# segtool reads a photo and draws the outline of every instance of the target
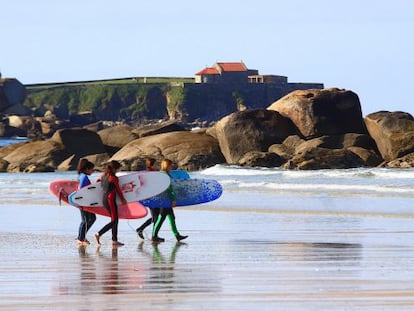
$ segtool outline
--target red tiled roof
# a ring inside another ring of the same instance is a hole
[[[208,67],[206,67],[206,68],[196,73],[195,75],[214,75],[219,74],[219,73],[216,68]]]
[[[247,69],[243,62],[218,62],[217,65],[219,65],[223,71],[230,72],[228,71],[238,72],[242,72],[247,71]]]

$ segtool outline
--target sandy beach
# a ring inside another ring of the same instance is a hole
[[[267,212],[257,213],[221,209],[215,210],[212,206],[203,210],[192,208],[182,208],[176,211],[177,223],[181,232],[190,236],[184,243],[176,243],[166,222],[160,235],[167,241],[159,244],[140,240],[133,229],[143,220],[121,221],[119,237],[125,246],[113,249],[108,234],[102,238],[103,245],[98,248],[90,233],[91,245],[85,248],[76,247],[75,236],[79,217],[70,207],[50,210],[32,222],[32,230],[27,230],[33,214],[24,212],[17,216],[13,208],[2,207],[3,229],[0,233],[1,258],[0,273],[0,309],[5,310],[260,310],[414,310],[414,249],[412,245],[414,234],[411,217],[356,217],[328,215]],[[92,230],[100,227],[106,219],[100,217]],[[34,207],[32,213],[38,212],[41,207]],[[10,221],[17,217],[21,222]]]

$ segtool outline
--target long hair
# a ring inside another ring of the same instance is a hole
[[[87,169],[92,169],[96,166],[94,164],[85,158],[81,158],[79,162],[77,168],[77,169],[78,174],[85,173]]]
[[[160,169],[163,171],[168,171],[169,166],[171,166],[173,162],[169,159],[165,159],[161,162]]]
[[[105,170],[105,175],[110,175],[115,176],[116,171],[121,168],[121,164],[117,161],[116,160],[112,160],[106,165]]]
[[[154,170],[154,168],[153,167],[156,161],[156,159],[154,158],[150,158],[146,159],[146,169],[149,170]]]

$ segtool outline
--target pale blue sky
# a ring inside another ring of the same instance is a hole
[[[234,0],[210,1],[178,0],[174,1],[104,0],[0,0],[0,28],[2,32],[0,48],[0,70],[4,77],[15,77],[24,84],[144,76],[180,76],[191,77],[206,66],[210,66],[217,61],[244,61],[248,68],[259,70],[260,74],[272,74],[288,76],[289,82],[322,82],[327,87],[337,87],[351,90],[358,93],[364,115],[381,110],[414,112],[412,95],[414,63],[414,1],[408,0],[349,0],[345,1],[323,0],[258,0],[252,1]]]

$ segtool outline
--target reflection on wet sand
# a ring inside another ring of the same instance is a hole
[[[119,260],[118,255],[119,249],[116,247],[112,248],[109,255],[107,254],[108,250],[104,252],[101,251],[101,247],[97,247],[95,252],[93,255],[88,253],[86,249],[80,250],[80,290],[83,295],[92,293],[97,294],[113,295],[123,293],[128,293],[133,292],[140,288],[143,282],[143,280],[139,273],[134,273],[140,270],[123,258]]]
[[[227,248],[219,249],[209,248],[215,252],[216,262],[222,255],[226,258],[222,265],[211,267],[206,271],[206,263],[202,262],[207,258],[201,255],[199,259],[199,267],[190,272],[185,262],[177,262],[177,255],[180,249],[188,247],[186,243],[177,243],[170,245],[139,242],[137,249],[139,256],[126,258],[118,256],[119,248],[113,248],[108,255],[108,250],[102,252],[98,246],[95,253],[89,254],[88,248],[79,248],[80,266],[80,274],[79,285],[73,279],[70,285],[65,286],[65,293],[68,293],[67,286],[71,287],[70,294],[76,293],[84,295],[90,293],[110,295],[125,293],[159,293],[222,292],[222,283],[209,272],[215,270],[218,276],[226,272],[237,274],[241,277],[240,282],[246,277],[250,278],[251,273],[255,273],[257,283],[267,284],[271,279],[268,274],[273,272],[273,276],[284,279],[288,276],[297,276],[300,271],[302,279],[319,278],[320,271],[306,268],[308,267],[323,264],[327,270],[329,266],[336,267],[341,267],[341,274],[352,275],[360,264],[362,248],[362,244],[342,243],[334,243],[280,242],[244,240],[232,242]],[[261,262],[261,269],[257,272],[257,267],[247,263],[256,261]],[[237,258],[239,264],[234,266],[229,258]],[[337,275],[337,271],[331,271],[332,276]],[[277,261],[278,267],[273,266]]]
[[[107,248],[103,252],[99,246],[94,253],[89,250],[93,247],[79,247],[79,279],[74,278],[70,281],[66,279],[60,282],[59,291],[59,295],[78,294],[82,295],[93,294],[103,294],[107,295],[122,294],[165,293],[184,292],[209,292],[217,289],[216,281],[212,280],[203,280],[204,273],[200,274],[196,271],[188,275],[191,271],[182,263],[178,263],[178,267],[179,274],[176,276],[176,258],[179,250],[188,245],[184,243],[175,243],[172,245],[160,245],[156,243],[146,243],[142,242],[138,244],[138,256],[119,257],[119,248],[112,248],[109,256]]]
[[[100,251],[100,246],[97,249],[101,265],[103,263],[103,275],[101,280],[102,294],[117,294],[125,289],[125,281],[128,281],[128,279],[124,280],[120,280],[120,276],[118,262],[118,248],[116,247],[112,248],[111,253],[111,257],[109,258],[105,257]]]
[[[361,244],[343,243],[316,243],[297,242],[293,243],[278,243],[277,246],[279,252],[284,252],[288,253],[290,258],[293,259],[307,261],[330,261],[334,262],[339,261],[347,261],[351,263],[355,263],[361,259],[362,246]]]
[[[152,243],[152,253],[150,253],[144,248],[144,244],[145,243],[141,242],[138,247],[138,251],[145,256],[151,260],[151,264],[147,272],[148,276],[146,280],[146,290],[151,289],[162,290],[166,292],[172,292],[175,287],[175,268],[174,268],[177,252],[180,247],[187,244],[178,242],[174,244],[167,259],[160,251],[159,248],[159,243]]]
[[[81,294],[87,294],[96,291],[96,282],[97,276],[95,258],[90,256],[90,255],[87,251],[87,246],[79,246],[78,249],[80,260],[79,262],[80,266],[80,283],[79,290]]]
[[[291,261],[330,261],[334,262],[339,261],[347,261],[351,263],[356,263],[361,259],[363,246],[361,244],[355,243],[312,242],[282,242],[253,240],[240,240],[238,241],[232,241],[242,250],[241,254],[246,253],[249,257],[254,256],[254,253],[261,253],[266,252],[274,258],[279,260],[284,259]]]

